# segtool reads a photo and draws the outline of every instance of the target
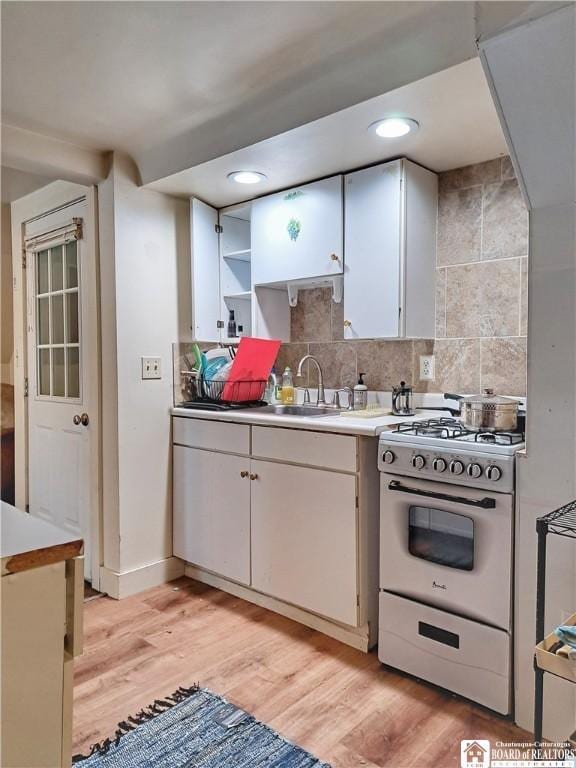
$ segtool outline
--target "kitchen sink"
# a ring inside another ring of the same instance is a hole
[[[328,407],[305,405],[291,405],[271,404],[258,409],[256,413],[268,413],[286,416],[313,417],[317,417],[331,415],[338,415],[342,409]]]

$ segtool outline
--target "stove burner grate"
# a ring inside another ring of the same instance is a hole
[[[479,443],[501,445],[516,445],[524,442],[525,437],[523,432],[477,432],[466,428],[458,419],[450,417],[439,417],[416,422],[403,422],[396,425],[392,431],[410,436],[418,436],[445,439],[453,439]]]

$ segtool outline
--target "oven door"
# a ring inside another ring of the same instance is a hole
[[[513,499],[511,494],[495,493],[413,478],[406,478],[383,473],[381,477],[381,510],[380,585],[381,589],[426,603],[506,630],[510,630],[510,610],[512,567]]]

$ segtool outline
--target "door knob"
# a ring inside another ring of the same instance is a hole
[[[339,257],[334,253],[332,253],[331,256],[331,260],[335,261],[339,261]]]
[[[344,320],[344,327],[351,327],[352,324],[351,321],[347,320]]]
[[[247,471],[242,471],[241,470],[240,475],[243,478],[247,478],[249,476],[249,472]]]
[[[88,426],[89,422],[89,417],[87,413],[83,413],[80,415],[78,414],[74,415],[73,419],[73,423],[78,426],[79,425]]]
[[[250,475],[250,480],[257,480],[258,478],[258,474],[252,473]]]

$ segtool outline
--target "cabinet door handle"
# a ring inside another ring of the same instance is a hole
[[[247,478],[249,476],[249,472],[247,471],[241,471],[240,474],[241,478]]]
[[[352,324],[351,321],[347,320],[344,320],[344,327],[351,327]]]
[[[332,253],[330,257],[332,261],[339,261],[339,257],[334,253]]]
[[[257,480],[259,476],[255,473],[251,473],[250,476],[250,480]]]

